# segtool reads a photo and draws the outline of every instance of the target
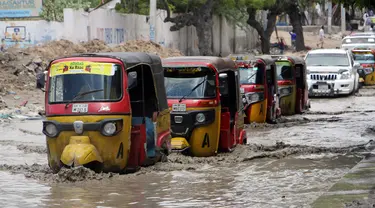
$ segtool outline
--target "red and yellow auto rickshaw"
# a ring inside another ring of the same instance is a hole
[[[357,69],[360,76],[360,84],[363,85],[375,85],[375,50],[373,49],[355,49],[353,50],[352,51],[353,57],[356,62],[360,63],[361,67],[361,68]]]
[[[230,151],[238,144],[243,144],[246,140],[246,133],[244,129],[244,119],[239,83],[240,77],[235,62],[228,58],[199,56],[195,57],[174,57],[163,59],[166,92],[171,113],[171,118],[172,150],[188,153],[193,156],[203,157],[215,155],[219,150],[224,151]]]
[[[272,123],[276,123],[276,119],[281,115],[279,106],[278,91],[275,60],[268,56],[262,56],[258,57],[255,57],[251,59],[246,59],[246,57],[237,58],[236,62],[239,69],[240,75],[241,92],[243,101],[244,109],[246,114],[245,123],[250,123],[254,122],[261,123],[267,122]]]
[[[48,76],[46,86],[45,103],[46,119],[43,123],[43,132],[46,136],[49,165],[54,172],[58,172],[63,167],[70,167],[83,166],[91,168],[97,171],[114,172],[135,171],[142,165],[151,165],[160,160],[163,155],[167,155],[170,151],[170,116],[165,92],[163,70],[160,58],[154,54],[138,53],[116,53],[84,54],[56,59],[51,62],[48,68]]]
[[[308,96],[308,90],[306,74],[307,73],[306,66],[304,59],[300,57],[296,56],[272,56],[275,60],[276,68],[277,70],[279,93],[281,113],[283,115],[292,115],[298,113],[302,113],[306,110],[310,108],[310,102]]]

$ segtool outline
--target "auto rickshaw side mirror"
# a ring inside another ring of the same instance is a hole
[[[129,72],[128,75],[128,89],[131,89],[137,86],[137,72],[133,71],[134,72]]]

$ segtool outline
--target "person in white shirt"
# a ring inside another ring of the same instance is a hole
[[[364,23],[363,24],[364,29],[365,28],[367,20],[367,19],[369,16],[367,12],[365,12],[363,16]]]
[[[319,42],[317,43],[317,47],[319,47],[319,44],[322,49],[323,47],[325,35],[324,32],[324,26],[321,26],[321,29],[319,31]]]

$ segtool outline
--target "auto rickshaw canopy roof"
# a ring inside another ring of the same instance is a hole
[[[252,54],[231,54],[227,56],[232,59],[234,61],[248,61],[254,59],[255,56]]]
[[[210,65],[210,64],[214,66],[218,73],[225,71],[238,71],[237,66],[235,62],[231,59],[227,57],[224,58],[212,56],[182,56],[180,57],[172,57],[163,59],[163,66],[167,66],[169,67],[178,65],[182,63],[189,63],[189,65],[206,66]]]
[[[78,54],[64,57],[56,58],[49,63],[52,64],[56,60],[60,59],[80,57],[80,58],[85,57],[102,58],[100,57],[107,58],[111,58],[119,60],[124,64],[126,71],[138,65],[149,65],[155,82],[154,84],[158,101],[160,111],[168,108],[166,95],[164,81],[164,73],[160,57],[154,54],[147,53],[141,52],[107,52],[105,53],[88,53]]]
[[[275,61],[280,60],[287,60],[287,59],[291,60],[294,64],[305,65],[305,61],[302,57],[296,56],[280,55],[271,55],[271,56]]]
[[[275,64],[275,59],[272,58],[272,57],[265,55],[261,55],[263,56],[258,56],[254,57],[257,59],[261,59],[266,65],[270,65]]]

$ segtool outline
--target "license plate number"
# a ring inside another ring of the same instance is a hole
[[[318,89],[324,90],[328,90],[328,88],[329,90],[328,85],[318,85]]]
[[[88,104],[73,104],[72,108],[72,112],[75,113],[84,113],[88,112]]]
[[[186,104],[173,104],[172,107],[172,111],[183,112],[187,111],[186,110]]]

